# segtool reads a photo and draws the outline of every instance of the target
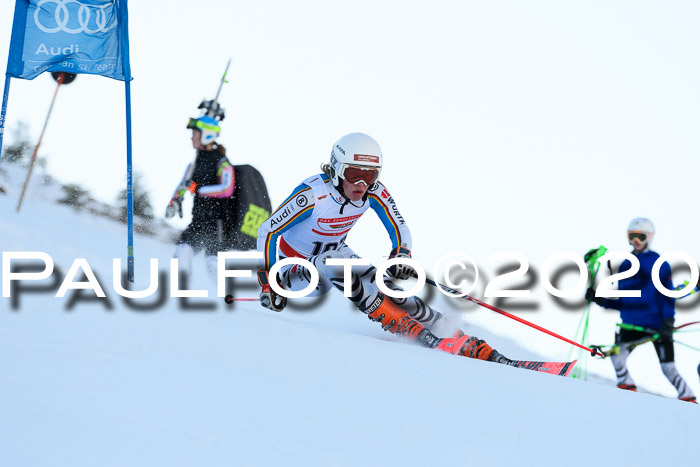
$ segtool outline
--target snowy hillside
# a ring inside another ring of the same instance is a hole
[[[56,203],[56,191],[39,184],[16,215],[17,183],[7,183],[0,199],[0,244],[2,252],[37,251],[49,253],[59,274],[35,283],[25,282],[0,304],[0,466],[317,466],[460,465],[509,466],[696,465],[700,456],[700,407],[668,398],[616,390],[609,361],[589,361],[590,381],[558,377],[452,356],[398,340],[352,309],[338,293],[321,300],[301,300],[278,315],[252,302],[225,306],[206,277],[203,258],[197,257],[192,289],[208,289],[209,298],[183,300],[154,297],[128,303],[117,295],[112,284],[112,258],[126,258],[125,225]],[[557,341],[488,311],[471,309],[467,312],[447,312],[466,332],[482,337],[511,358],[565,359],[569,349]],[[135,237],[137,291],[148,287],[148,258],[156,258],[164,274],[174,246],[155,237]],[[69,290],[63,299],[54,296],[75,258],[86,258],[108,298],[97,300],[91,290]],[[633,371],[650,368],[640,385],[656,392],[668,391],[647,348],[640,348],[635,357],[651,357],[651,361],[629,360]],[[697,394],[700,390],[694,367],[699,355],[679,348],[679,368]],[[572,338],[569,325],[579,314],[560,321],[542,313],[532,317]],[[253,280],[235,282],[238,296],[257,296]],[[444,308],[445,299],[427,291],[429,303]],[[158,290],[167,293],[167,279]]]

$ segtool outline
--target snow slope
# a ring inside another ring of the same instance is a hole
[[[90,290],[69,291],[65,298],[54,297],[63,275],[35,283],[43,289],[0,300],[0,466],[226,466],[487,465],[506,466],[617,465],[697,465],[700,407],[668,398],[615,390],[608,362],[590,362],[594,382],[557,377],[453,356],[394,339],[349,306],[339,294],[299,303],[278,314],[263,309],[256,304],[240,302],[229,308],[214,296],[214,286],[208,283],[201,257],[196,259],[192,288],[209,290],[209,299],[167,300],[146,310],[135,310],[118,297],[112,286],[112,259],[125,257],[125,226],[53,203],[51,188],[38,186],[19,214],[14,213],[18,190],[11,183],[0,200],[0,245],[3,251],[41,251],[49,253],[64,275],[76,258],[86,258],[108,296],[98,301]],[[565,358],[569,349],[550,338],[484,310],[450,314],[454,319],[466,317],[463,327],[513,358]],[[136,237],[137,289],[148,286],[147,258],[157,258],[164,272],[174,246],[150,237]],[[679,353],[683,372],[698,393],[698,376],[687,371],[697,360],[697,354]],[[235,285],[239,296],[256,295],[257,286],[243,279]],[[429,301],[440,306],[443,299],[432,294]],[[142,302],[157,303],[152,296]]]

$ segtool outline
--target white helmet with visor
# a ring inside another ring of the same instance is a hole
[[[627,230],[628,240],[631,245],[636,246],[635,249],[643,250],[649,246],[653,237],[655,232],[655,228],[651,220],[644,218],[635,218],[630,223]]]
[[[330,163],[330,175],[335,186],[341,186],[340,178],[354,184],[363,183],[372,186],[379,178],[383,160],[379,144],[371,137],[363,133],[351,133],[340,138],[334,145],[332,149]]]

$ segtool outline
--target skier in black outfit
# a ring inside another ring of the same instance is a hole
[[[194,199],[191,223],[180,236],[174,256],[178,258],[180,271],[189,272],[193,256],[204,249],[208,274],[215,279],[217,271],[217,253],[231,248],[232,227],[231,223],[232,199],[235,187],[235,171],[225,154],[225,148],[215,142],[220,133],[220,126],[214,118],[205,116],[195,119],[190,119],[187,128],[192,130],[192,143],[197,152],[194,164],[190,164],[182,181],[175,193],[166,210],[166,218],[174,217],[176,211],[182,218],[182,201],[187,190],[194,194]]]

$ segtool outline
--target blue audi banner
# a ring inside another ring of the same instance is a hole
[[[129,58],[127,0],[16,0],[7,74],[15,78],[33,79],[44,71],[78,73],[101,75],[123,81],[131,81]]]

